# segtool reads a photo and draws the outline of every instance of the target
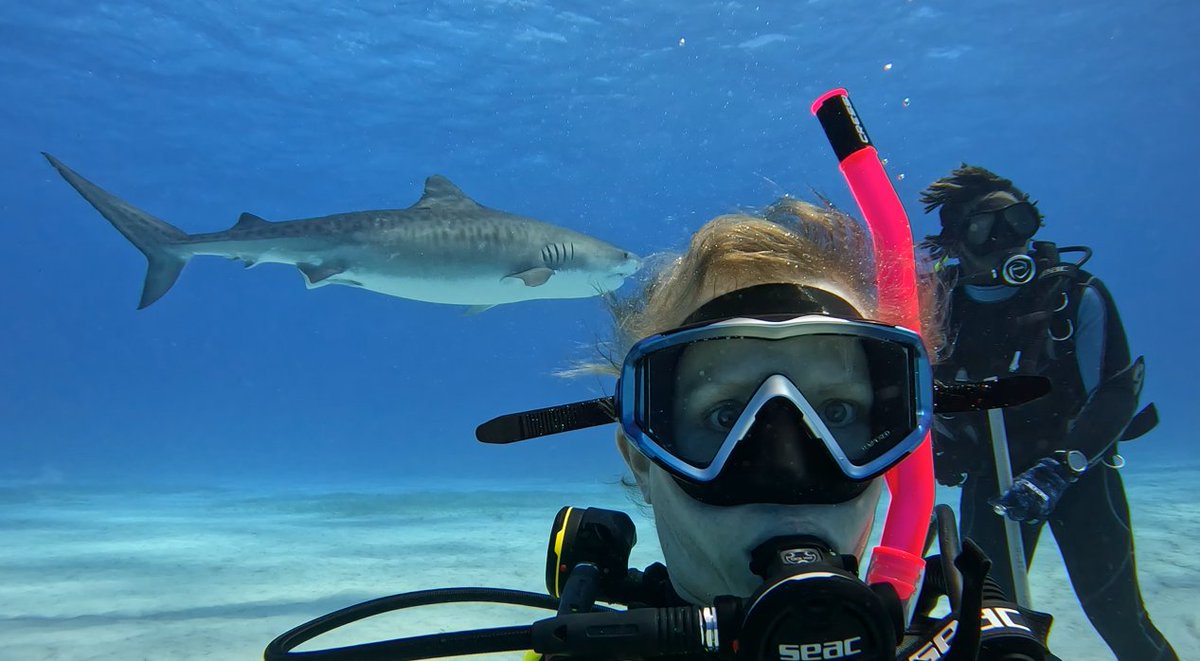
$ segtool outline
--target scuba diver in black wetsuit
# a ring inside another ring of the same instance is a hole
[[[1048,376],[1054,386],[1049,396],[1003,411],[1002,424],[979,412],[939,416],[935,423],[935,467],[941,484],[961,487],[961,530],[996,561],[992,573],[1009,595],[1014,593],[1013,567],[1028,566],[1044,523],[1050,525],[1080,603],[1092,623],[1120,661],[1177,659],[1175,652],[1151,622],[1138,587],[1129,510],[1119,469],[1124,464],[1116,444],[1144,434],[1158,422],[1153,404],[1137,411],[1144,370],[1142,357],[1132,360],[1118,311],[1108,291],[1099,280],[1079,267],[1092,251],[1031,240],[1043,220],[1031,199],[1009,181],[983,168],[965,164],[921,193],[927,212],[939,210],[942,232],[924,240],[948,296],[947,349],[935,371],[941,381],[978,380],[1013,374]],[[1061,261],[1059,252],[1084,252],[1084,260],[1074,263]],[[1006,538],[1006,525],[1020,530],[1020,544]],[[1012,473],[997,469],[1008,455]],[[1006,446],[991,436],[992,429],[1007,438]],[[1001,483],[1013,476],[1010,488],[1001,494]],[[1003,515],[1021,525],[1006,524]]]

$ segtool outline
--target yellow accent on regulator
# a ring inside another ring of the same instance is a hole
[[[562,551],[566,530],[574,509],[573,507],[568,507],[562,525],[555,535],[555,542],[554,551],[556,564],[561,564],[562,558]],[[555,574],[555,597],[560,597],[562,587],[560,584],[561,576],[561,572],[556,569]]]

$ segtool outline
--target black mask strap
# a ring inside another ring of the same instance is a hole
[[[718,297],[703,305],[685,319],[683,326],[737,317],[756,318],[782,315],[795,316],[810,314],[821,314],[855,320],[863,319],[862,314],[844,299],[826,290],[797,284],[770,283],[735,290]]]

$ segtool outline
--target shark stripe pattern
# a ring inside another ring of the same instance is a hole
[[[606,242],[569,229],[482,206],[444,177],[435,174],[426,180],[422,198],[409,208],[341,213],[328,216],[272,222],[245,212],[229,230],[196,234],[187,233],[101,189],[46,152],[46,159],[97,211],[146,256],[149,264],[138,309],[146,308],[164,295],[175,283],[188,260],[197,255],[213,255],[239,260],[249,267],[264,263],[291,264],[301,271],[309,288],[333,284],[355,287],[402,298],[436,303],[466,305],[474,311],[523,300],[590,297],[613,291],[642,267],[640,257]]]

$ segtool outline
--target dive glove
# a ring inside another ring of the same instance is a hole
[[[1054,457],[1047,457],[1014,478],[1012,486],[1003,494],[988,500],[997,514],[1014,520],[1033,524],[1044,521],[1054,509],[1069,485],[1074,483],[1086,468],[1086,460],[1081,453],[1073,451]]]

